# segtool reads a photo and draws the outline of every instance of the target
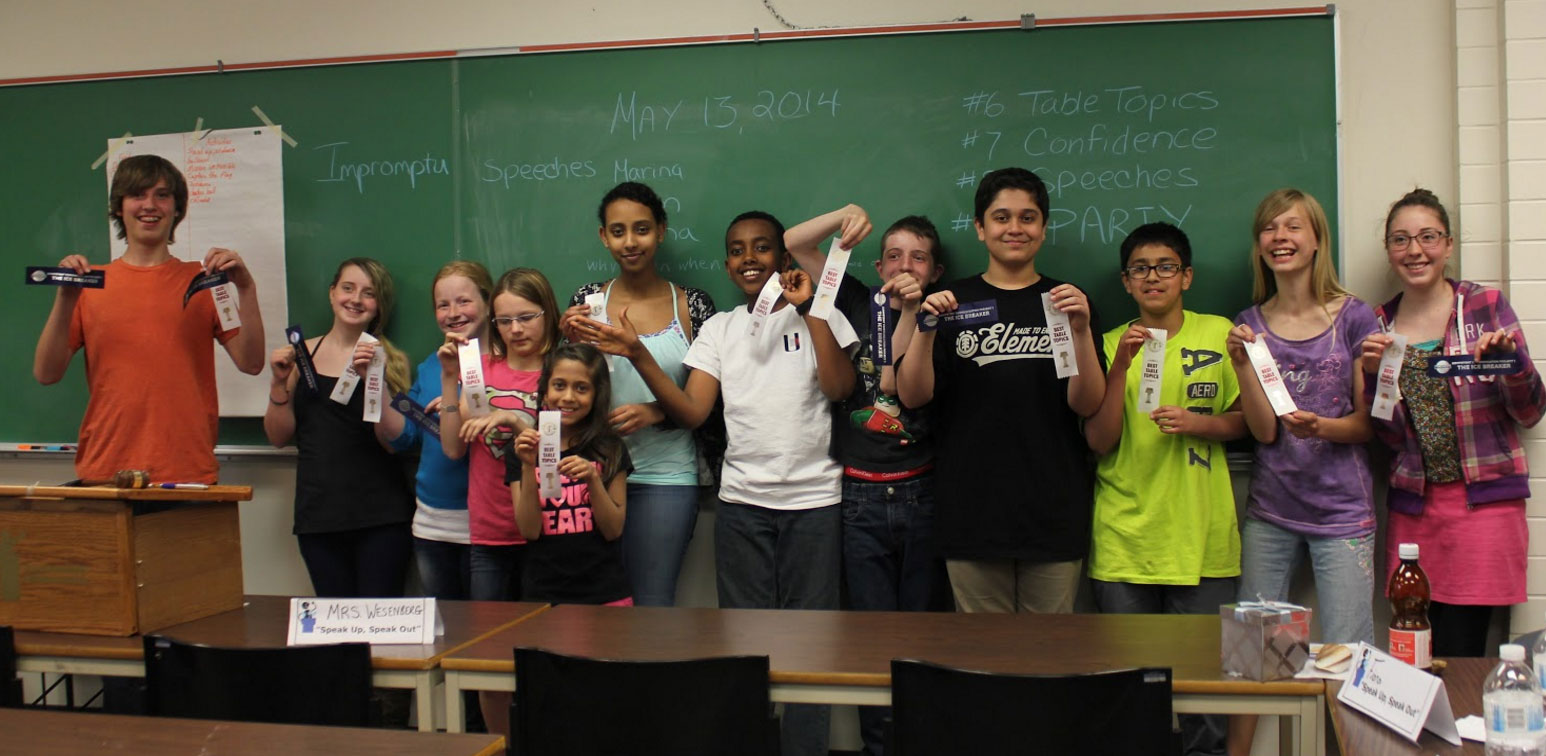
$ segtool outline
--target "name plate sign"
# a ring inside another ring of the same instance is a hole
[[[1462,745],[1443,681],[1362,642],[1353,653],[1350,678],[1342,686],[1337,697],[1340,702],[1369,716],[1415,743],[1424,728],[1456,746]]]
[[[365,642],[375,645],[398,644],[432,644],[437,636],[445,634],[435,598],[371,599],[291,598],[287,640],[288,645],[314,645],[347,642]]]

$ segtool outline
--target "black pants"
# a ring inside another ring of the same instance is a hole
[[[337,598],[370,598],[401,597],[404,591],[407,567],[412,553],[411,531],[408,522],[347,531],[297,535],[300,550],[317,596]]]
[[[1490,652],[1486,645],[1494,606],[1459,605],[1431,602],[1429,612],[1429,618],[1432,630],[1433,653],[1434,657],[1487,657],[1495,654],[1495,649]]]

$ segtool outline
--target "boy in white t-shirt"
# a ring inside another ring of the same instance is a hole
[[[716,580],[721,608],[838,609],[839,601],[841,538],[840,508],[842,468],[828,455],[831,427],[829,404],[849,396],[856,378],[849,351],[858,338],[840,311],[823,320],[808,314],[814,291],[810,274],[790,269],[782,223],[767,213],[752,211],[736,217],[726,232],[726,271],[746,296],[747,306],[719,313],[706,322],[683,362],[690,368],[685,387],[678,388],[641,345],[624,309],[614,327],[584,318],[577,321],[578,334],[608,352],[630,358],[670,420],[690,429],[702,424],[722,394],[728,441],[715,526]],[[784,753],[826,754],[829,711],[827,706],[789,705],[782,720]],[[751,313],[766,282],[781,275],[783,291],[755,336],[748,331],[756,317]]]

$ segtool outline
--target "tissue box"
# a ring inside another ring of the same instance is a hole
[[[1227,675],[1259,681],[1269,681],[1290,678],[1302,669],[1309,656],[1308,639],[1311,610],[1296,605],[1278,602],[1245,602],[1221,606],[1221,667]]]

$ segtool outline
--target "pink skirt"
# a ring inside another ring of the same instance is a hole
[[[1510,605],[1526,601],[1527,533],[1524,500],[1494,502],[1467,509],[1464,483],[1429,484],[1425,490],[1423,514],[1416,517],[1393,511],[1388,512],[1386,551],[1388,579],[1399,563],[1398,544],[1405,542],[1420,544],[1419,562],[1430,581],[1432,600],[1457,605]]]

